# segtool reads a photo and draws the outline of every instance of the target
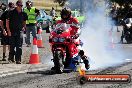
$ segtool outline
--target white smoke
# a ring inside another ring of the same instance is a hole
[[[111,43],[112,41],[112,36],[109,35],[109,31],[111,28],[110,24],[111,22],[110,20],[109,22],[106,16],[106,11],[105,13],[106,9],[105,5],[103,2],[99,7],[96,3],[96,7],[94,7],[95,5],[93,1],[94,0],[88,0],[86,1],[90,4],[88,4],[87,13],[87,20],[85,25],[82,29],[81,38],[82,42],[84,43],[83,48],[87,56],[88,55],[90,58],[90,64],[91,69],[96,69],[109,66],[112,66],[118,63],[120,63],[123,61],[118,57],[122,54],[115,52],[117,53],[116,56],[112,54],[113,52],[114,46],[115,45]],[[93,7],[95,8],[90,8]]]

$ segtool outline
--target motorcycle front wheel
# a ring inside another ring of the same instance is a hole
[[[62,73],[64,68],[63,61],[63,53],[60,51],[55,51],[54,56],[54,62],[56,73]]]

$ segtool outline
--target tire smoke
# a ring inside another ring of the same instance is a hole
[[[110,29],[111,31],[111,25],[112,21],[109,20],[107,16],[106,18],[106,8],[105,3],[104,1],[100,2],[97,3],[92,0],[87,0],[87,7],[89,8],[86,8],[87,10],[86,14],[87,20],[83,28],[82,27],[81,39],[83,43],[84,43],[83,48],[86,53],[86,55],[90,57],[90,69],[95,69],[102,68],[115,65],[122,63],[122,60],[120,59],[121,55],[121,51],[119,50],[114,51],[114,48],[112,43],[111,42],[111,37],[113,42],[112,34],[110,37],[109,32]]]

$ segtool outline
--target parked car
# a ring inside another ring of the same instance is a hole
[[[50,26],[52,23],[52,17],[48,15],[44,9],[41,9],[40,12],[40,16],[38,16],[36,20],[37,20],[37,23],[40,23],[43,30],[46,30],[46,33],[49,33],[50,31]]]

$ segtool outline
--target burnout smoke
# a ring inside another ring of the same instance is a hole
[[[111,38],[108,31],[111,29],[111,28],[108,23],[112,23],[106,19],[105,11],[106,7],[105,9],[105,5],[104,3],[98,4],[92,0],[87,0],[87,12],[86,17],[87,15],[87,20],[83,28],[82,27],[81,39],[83,42],[84,43],[83,48],[86,53],[86,55],[90,57],[90,65],[91,69],[96,69],[105,67],[110,66],[112,66],[122,62],[122,61],[119,56],[122,54],[118,51],[116,51],[116,57],[113,53],[113,49],[111,43]]]

